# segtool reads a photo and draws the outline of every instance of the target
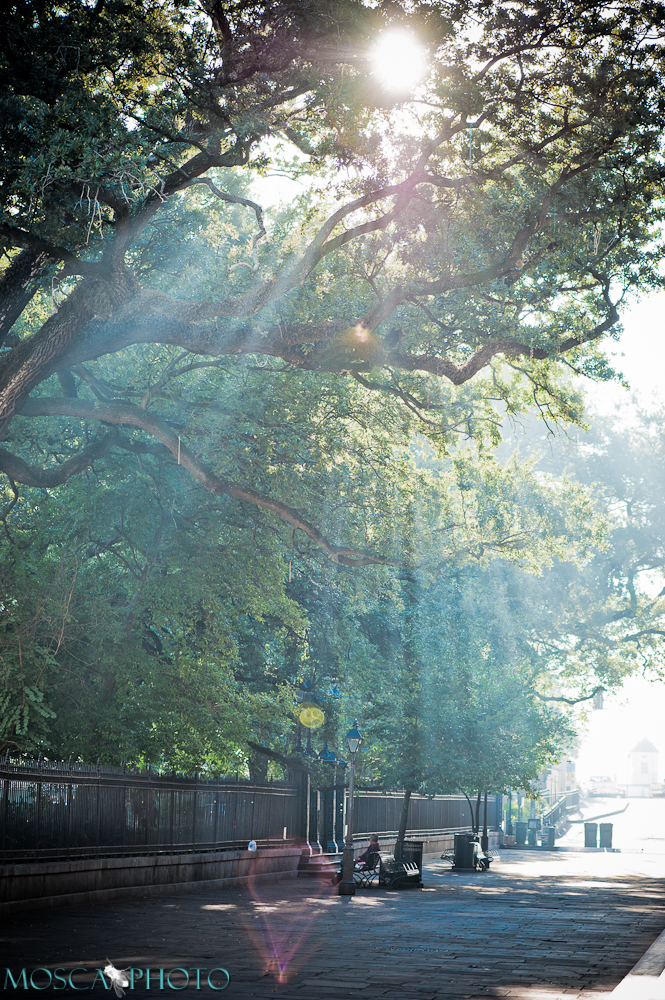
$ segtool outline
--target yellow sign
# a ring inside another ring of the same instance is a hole
[[[325,723],[325,715],[320,709],[311,705],[309,705],[302,708],[299,717],[301,724],[307,728],[312,729],[318,729]]]

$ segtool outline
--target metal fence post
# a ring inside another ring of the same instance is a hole
[[[269,841],[273,840],[272,839],[272,826],[271,822],[272,816],[272,806],[273,794],[269,794],[267,803],[268,807],[267,814],[266,831]],[[271,783],[272,781],[272,775],[271,777]]]
[[[43,765],[43,757],[40,751],[38,761],[39,776],[37,781],[36,796],[36,829],[35,848],[39,851],[41,839],[41,792],[42,788],[41,769]]]
[[[196,818],[197,796],[197,792],[198,772],[195,772],[194,777],[195,783],[193,794],[193,804],[192,827],[192,845],[194,848],[196,841],[195,842],[196,827]]]
[[[216,848],[217,845],[219,812],[221,792],[220,793],[219,781],[217,781],[217,786],[214,795],[214,815],[213,842]]]
[[[2,851],[6,850],[8,816],[8,810],[9,788],[10,782],[8,766],[9,766],[9,758],[7,753],[5,765],[7,769],[4,780],[3,787],[3,810],[2,833]]]
[[[96,804],[96,846],[101,847],[101,812],[100,808],[101,786],[101,759],[98,758],[96,769],[96,785],[97,789]]]
[[[121,843],[122,848],[124,849],[125,843],[127,820],[127,787],[124,780],[126,775],[126,761],[123,760],[122,769],[123,778],[122,791],[122,810]]]
[[[170,846],[174,847],[174,824],[175,802],[175,786],[171,787],[170,800]],[[175,781],[175,770],[172,776],[172,780]]]
[[[152,772],[150,762],[146,766],[148,778],[146,820],[146,846],[151,845],[151,835],[154,816],[153,788],[152,783]]]

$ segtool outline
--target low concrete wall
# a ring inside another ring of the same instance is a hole
[[[129,857],[85,860],[81,861],[0,865],[0,915],[71,904],[106,901],[124,897],[161,895],[213,888],[228,888],[247,885],[254,881],[275,881],[296,878],[302,853],[301,846],[275,849],[260,849],[256,852],[238,851],[146,857]],[[443,850],[453,849],[454,833],[418,838],[413,835],[407,839],[422,839],[424,843],[423,861],[438,859]],[[395,839],[381,839],[381,849],[392,852],[395,845]],[[354,840],[354,850],[359,854],[368,846],[369,840]],[[497,835],[493,830],[490,834],[490,848],[498,846]]]
[[[129,857],[66,862],[15,864],[0,866],[0,915],[69,904],[103,901],[130,896],[162,895],[217,887],[224,888],[247,885],[252,881],[273,881],[295,878],[301,854],[301,847],[260,849],[256,852],[238,851],[146,857]]]

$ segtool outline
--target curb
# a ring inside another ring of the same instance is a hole
[[[665,1000],[665,931],[663,931],[633,968],[615,988],[609,996],[618,1000]]]

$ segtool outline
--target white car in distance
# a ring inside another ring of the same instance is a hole
[[[588,796],[605,797],[625,797],[626,793],[624,789],[622,789],[610,778],[606,776],[591,776],[587,792]]]

